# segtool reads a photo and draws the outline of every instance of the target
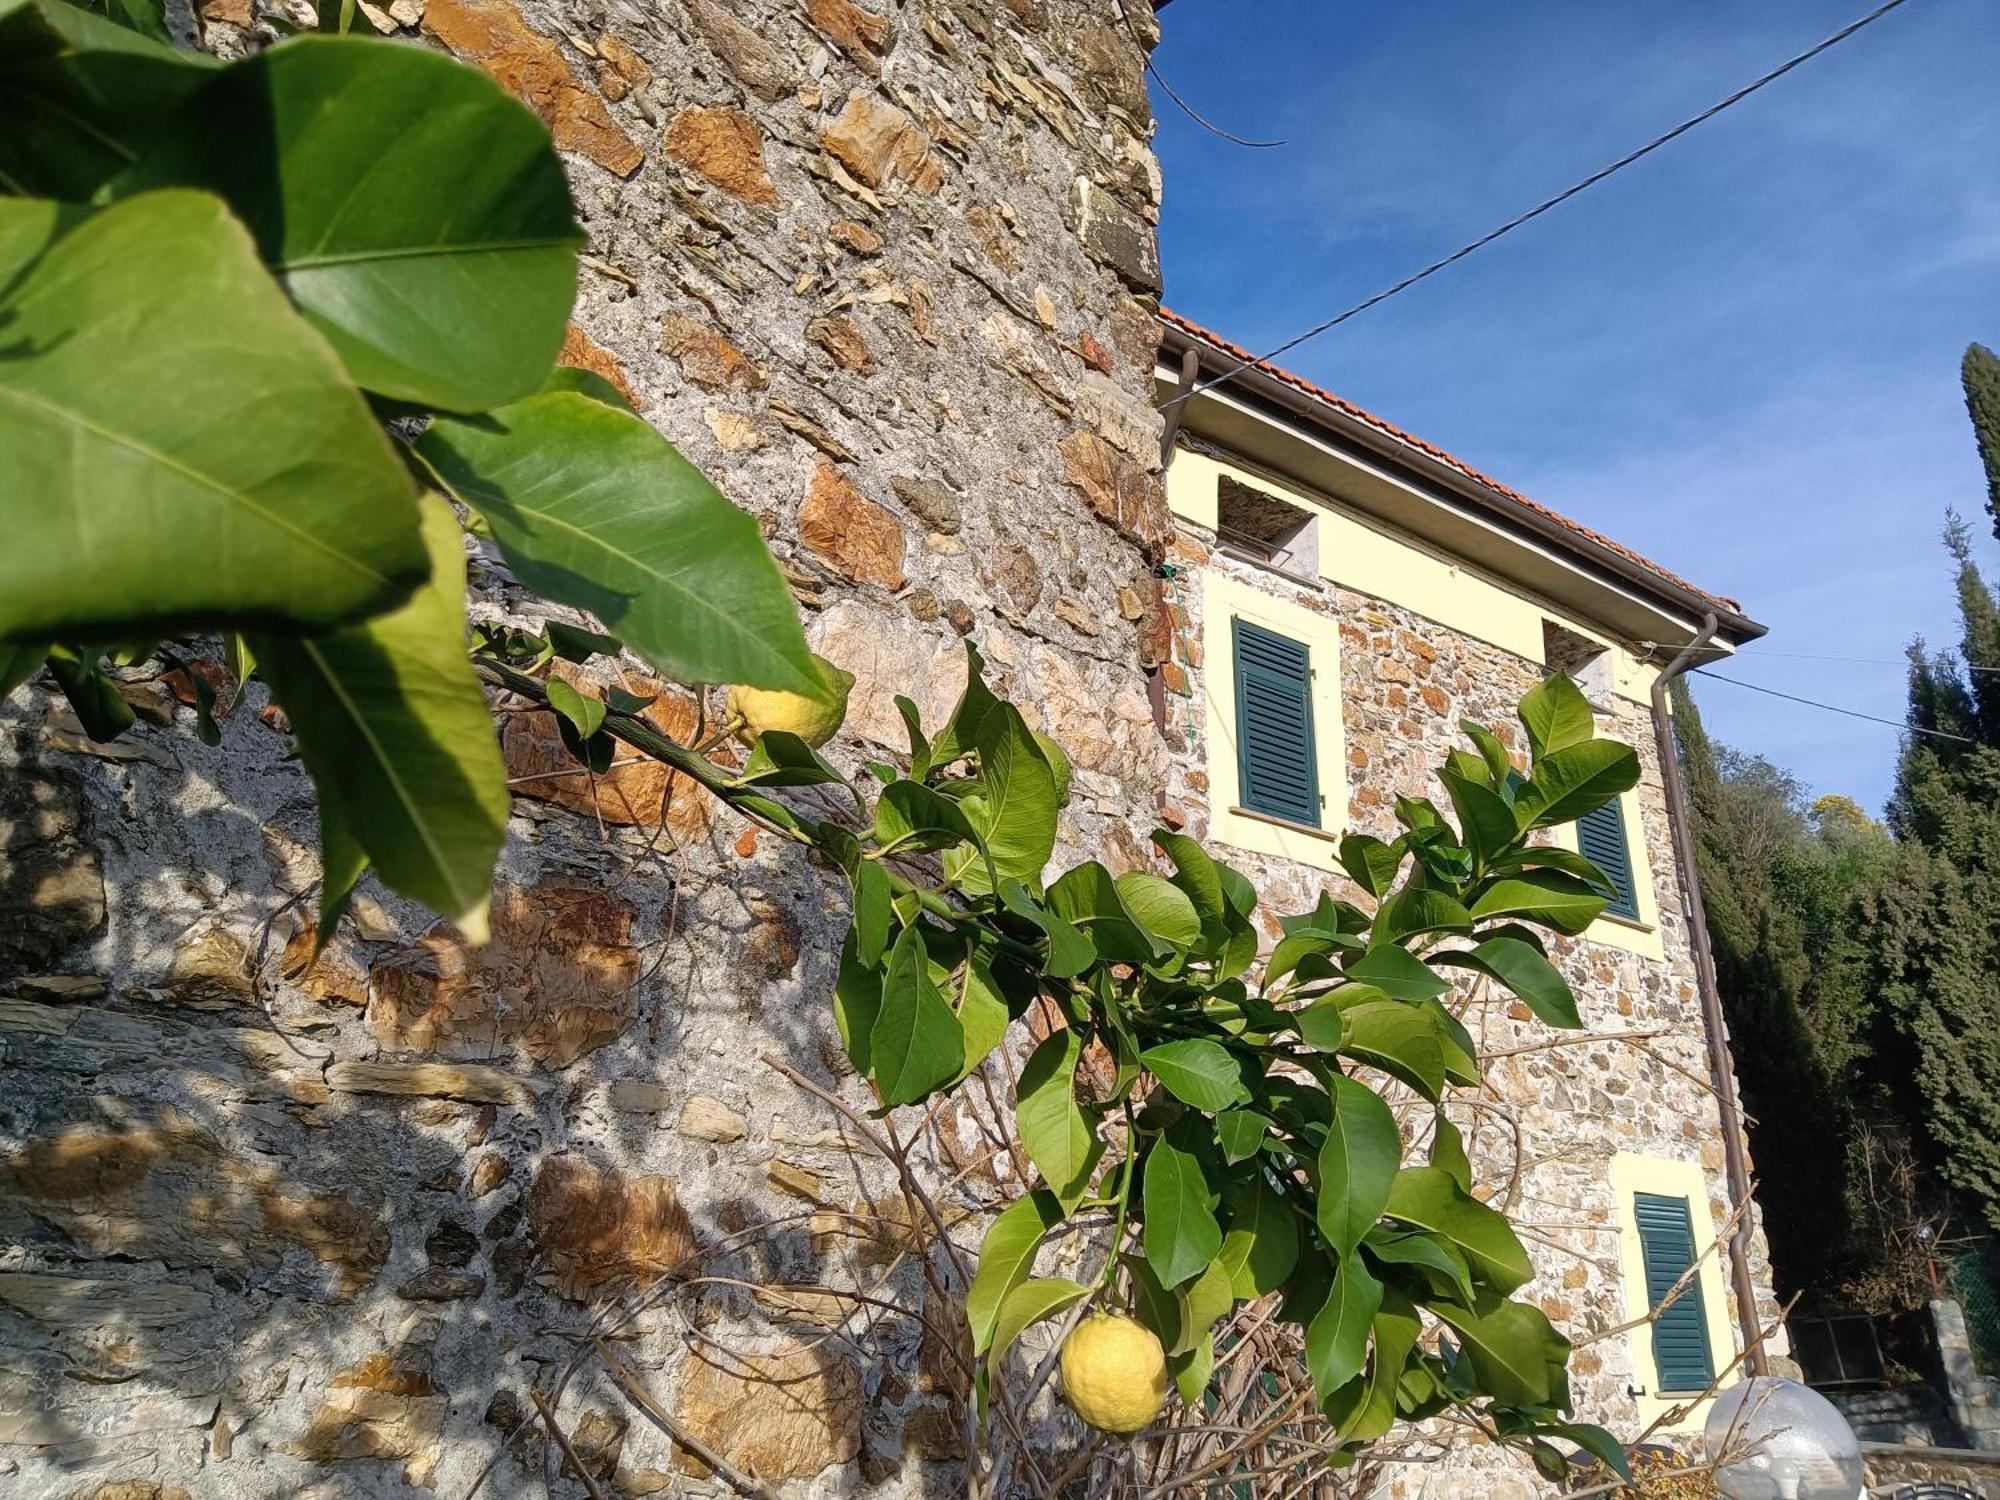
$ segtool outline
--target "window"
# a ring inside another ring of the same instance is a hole
[[[1202,666],[1199,672],[1200,746],[1207,782],[1208,836],[1214,843],[1331,873],[1339,871],[1338,846],[1348,808],[1347,765],[1340,681],[1340,622],[1319,596],[1309,604],[1274,588],[1266,576],[1246,577],[1247,569],[1208,567],[1199,574]]]
[[[1312,703],[1312,673],[1309,649],[1305,644],[1237,617],[1232,621],[1240,803],[1245,809],[1316,828],[1321,822]]]
[[[1741,1377],[1728,1367],[1736,1349],[1725,1282],[1725,1258],[1714,1232],[1720,1186],[1697,1160],[1650,1156],[1620,1151],[1610,1160],[1608,1188],[1618,1227],[1619,1292],[1628,1325],[1629,1389],[1637,1428],[1659,1423],[1662,1432],[1700,1432],[1710,1410],[1707,1401],[1693,1400],[1719,1374],[1722,1387]],[[1684,1276],[1687,1285],[1652,1323],[1646,1320]]]
[[[1625,827],[1624,800],[1621,795],[1577,821],[1577,835],[1580,852],[1604,873],[1617,893],[1606,908],[1606,913],[1637,922],[1639,914],[1633,864]]]
[[[1317,518],[1310,512],[1225,475],[1218,480],[1216,529],[1218,540],[1226,550],[1302,580],[1316,580],[1318,571]]]
[[[1652,1324],[1653,1359],[1658,1395],[1699,1394],[1715,1377],[1701,1277],[1697,1274]],[[1689,1199],[1637,1191],[1633,1196],[1632,1213],[1641,1246],[1648,1309],[1656,1309],[1696,1262],[1697,1254]]]

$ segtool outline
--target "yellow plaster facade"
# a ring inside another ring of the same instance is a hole
[[[1216,529],[1221,482],[1226,478],[1275,495],[1315,518],[1319,578],[1410,611],[1449,629],[1535,662],[1545,661],[1544,626],[1548,622],[1603,646],[1613,693],[1648,707],[1658,667],[1579,619],[1370,519],[1361,518],[1290,482],[1198,451],[1182,450],[1167,474],[1168,501],[1175,516],[1207,531]],[[1308,644],[1313,658],[1315,735],[1323,809],[1320,829],[1314,832],[1241,810],[1239,805],[1235,686],[1229,671],[1203,672],[1206,765],[1212,788],[1214,838],[1233,847],[1335,872],[1337,844],[1347,816],[1346,762],[1341,743],[1338,628],[1333,620],[1280,598],[1278,590],[1292,587],[1274,577],[1272,590],[1253,589],[1211,568],[1202,573],[1204,661],[1230,661],[1230,619],[1245,618]],[[1651,857],[1635,794],[1620,801],[1633,866],[1637,920],[1603,917],[1585,934],[1589,940],[1655,960],[1664,958]],[[1574,848],[1575,830],[1566,828],[1557,837]]]

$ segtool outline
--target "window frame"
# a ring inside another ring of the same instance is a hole
[[[1203,738],[1202,757],[1209,779],[1209,838],[1218,844],[1256,854],[1293,861],[1331,874],[1341,871],[1336,852],[1349,816],[1338,617],[1312,608],[1276,593],[1279,583],[1266,588],[1213,561],[1192,577],[1200,586],[1202,666],[1196,678]],[[1307,647],[1316,777],[1320,809],[1318,828],[1256,811],[1242,804],[1232,621],[1240,618]]]
[[[1612,1158],[1609,1175],[1619,1242],[1620,1280],[1625,1322],[1632,1325],[1626,1338],[1640,1426],[1649,1426],[1677,1407],[1686,1407],[1684,1415],[1660,1429],[1669,1432],[1700,1431],[1713,1401],[1690,1401],[1690,1394],[1663,1395],[1652,1346],[1652,1325],[1644,1321],[1650,1311],[1643,1243],[1637,1224],[1636,1203],[1640,1194],[1684,1200],[1688,1205],[1706,1341],[1712,1369],[1724,1372],[1737,1352],[1724,1277],[1725,1247],[1717,1244],[1709,1178],[1699,1162],[1619,1151]],[[1740,1378],[1741,1370],[1721,1376],[1716,1389],[1723,1390]]]

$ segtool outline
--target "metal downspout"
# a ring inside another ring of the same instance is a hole
[[[1740,1107],[1707,926],[1694,845],[1692,816],[1669,714],[1667,696],[1671,682],[1715,635],[1720,623],[1714,614],[1706,615],[1701,628],[1658,677],[1651,690],[1653,715],[1671,828],[1702,1007],[1710,1067],[1718,1103],[1731,1205],[1747,1204],[1751,1190]],[[1752,1374],[1767,1374],[1767,1363],[1760,1337],[1755,1286],[1746,1251],[1751,1218],[1747,1212],[1739,1219],[1728,1246],[1740,1339]]]

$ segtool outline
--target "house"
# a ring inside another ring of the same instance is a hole
[[[1530,1233],[1541,1276],[1533,1290],[1579,1343],[1572,1374],[1582,1413],[1625,1434],[1698,1430],[1703,1410],[1668,1414],[1709,1385],[1776,1315],[1754,1204],[1739,1215],[1725,1111],[1734,1085],[1704,988],[1674,841],[1677,813],[1664,781],[1652,693],[1667,669],[1722,658],[1765,632],[1735,601],[1717,596],[1519,494],[1441,450],[1172,313],[1164,313],[1155,391],[1168,416],[1165,487],[1176,533],[1161,570],[1171,637],[1152,697],[1172,752],[1166,810],[1249,874],[1277,911],[1306,909],[1324,887],[1346,895],[1337,842],[1349,830],[1393,837],[1397,795],[1444,797],[1431,773],[1467,718],[1484,723],[1525,757],[1512,705],[1548,672],[1569,672],[1597,709],[1599,732],[1632,744],[1643,765],[1639,786],[1575,828],[1575,838],[1618,888],[1618,898],[1580,939],[1556,939],[1552,952],[1576,988],[1590,1037],[1552,1036],[1516,1004],[1476,1003],[1465,1020],[1495,1059],[1487,1075],[1496,1110],[1468,1110],[1458,1122],[1501,1182]],[[1693,1283],[1650,1328],[1639,1320],[1694,1266]]]

